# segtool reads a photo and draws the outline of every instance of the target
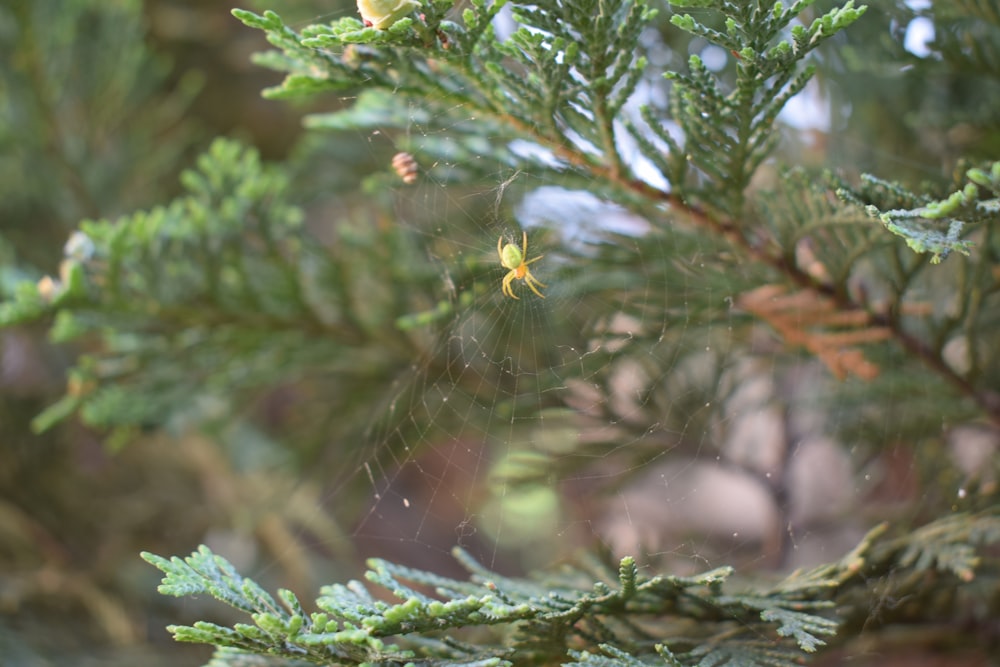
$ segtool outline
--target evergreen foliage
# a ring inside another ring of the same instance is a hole
[[[113,441],[125,442],[137,427],[165,424],[168,417],[196,413],[203,402],[247,400],[254,390],[323,369],[328,373],[364,367],[365,374],[390,376],[420,353],[419,340],[390,325],[400,306],[396,295],[370,288],[371,267],[381,264],[377,242],[388,240],[352,225],[339,228],[343,242],[339,256],[330,254],[304,234],[301,211],[286,201],[287,176],[262,164],[256,152],[231,141],[217,140],[195,169],[182,174],[186,193],[165,206],[114,221],[84,221],[68,242],[58,278],[20,285],[17,299],[0,305],[0,322],[7,326],[51,317],[53,341],[64,343],[99,336],[103,343],[92,353],[81,356],[72,372],[66,396],[35,419],[35,429],[42,430],[77,410],[86,423],[115,431]],[[397,262],[406,262],[405,236],[398,234],[392,252]],[[385,265],[381,284],[392,284],[401,265]],[[343,401],[379,401],[379,397],[345,394]],[[410,318],[416,325],[434,319],[414,314]],[[404,280],[420,280],[419,274],[410,274]],[[447,306],[430,314],[448,313]]]
[[[865,212],[881,221],[889,231],[905,239],[909,247],[919,253],[931,252],[931,264],[939,264],[953,249],[967,255],[974,242],[964,239],[967,224],[987,224],[995,220],[1000,206],[1000,198],[981,200],[980,187],[996,196],[1000,191],[1000,161],[986,168],[971,168],[966,175],[968,182],[962,189],[954,192],[943,199],[935,200],[928,195],[918,195],[898,185],[867,175],[863,179],[863,192],[856,194],[845,188],[837,192],[847,200],[860,205],[865,201],[878,201],[883,207],[894,204],[913,207],[883,211],[875,204],[865,205]]]
[[[77,408],[87,422],[104,427],[155,423],[164,415],[175,413],[196,386],[237,388],[242,381],[225,373],[236,367],[251,382],[260,358],[278,349],[294,352],[302,319],[310,315],[294,272],[303,258],[295,233],[301,224],[301,214],[282,200],[281,191],[287,186],[279,175],[262,169],[255,154],[221,140],[199,162],[200,171],[186,171],[183,180],[188,193],[167,206],[116,221],[85,221],[67,245],[60,280],[3,309],[0,319],[9,325],[55,313],[52,338],[60,343],[107,331],[99,356],[82,356],[75,371],[69,396],[37,419],[39,429]],[[251,325],[267,329],[271,343],[254,343],[248,335]],[[188,361],[172,369],[148,360],[164,356]],[[218,368],[234,346],[242,350],[236,364]],[[292,331],[281,332],[281,324],[296,316]]]
[[[552,664],[621,666],[648,665],[794,665],[823,646],[844,620],[868,615],[868,600],[856,594],[869,578],[891,573],[900,584],[882,594],[914,596],[912,607],[935,594],[913,582],[928,576],[944,577],[941,585],[955,590],[955,605],[981,585],[972,585],[981,547],[1000,543],[1000,515],[993,511],[947,517],[907,536],[887,540],[885,525],[876,528],[850,553],[837,562],[794,575],[767,590],[732,592],[732,568],[724,567],[690,577],[641,575],[633,558],[623,557],[616,570],[597,561],[530,579],[508,578],[484,568],[459,549],[454,554],[471,573],[468,581],[450,579],[373,558],[365,577],[399,601],[391,605],[358,581],[324,587],[315,605],[321,610],[309,614],[291,591],[279,591],[280,602],[204,546],[186,559],[142,556],[165,573],[159,592],[173,596],[209,595],[251,616],[254,624],[238,623],[229,628],[206,622],[169,628],[178,640],[224,646],[212,664],[239,665],[242,652],[281,657],[267,664],[470,665]]]
[[[544,481],[556,465],[582,466],[583,455],[630,458],[624,470],[664,453],[653,432],[676,434],[677,453],[726,427],[724,408],[735,358],[752,347],[741,335],[764,322],[793,353],[802,350],[844,382],[829,392],[841,411],[842,432],[859,450],[884,448],[887,435],[914,445],[938,443],[942,424],[984,421],[1000,427],[1000,349],[995,346],[1000,163],[981,158],[952,183],[915,186],[872,175],[855,185],[848,176],[775,170],[770,162],[781,140],[778,115],[816,72],[805,60],[813,50],[853,29],[867,9],[850,1],[823,12],[809,2],[674,1],[668,29],[646,0],[473,1],[459,13],[453,0],[430,0],[411,12],[411,3],[368,2],[385,20],[369,27],[353,16],[293,30],[274,12],[232,11],[241,22],[264,32],[275,49],[255,59],[287,76],[264,94],[273,99],[357,94],[353,107],[307,118],[310,130],[407,129],[416,114],[425,136],[400,139],[438,183],[472,183],[507,172],[588,191],[642,215],[651,227],[640,239],[608,232],[548,271],[547,303],[614,303],[617,311],[587,320],[578,312],[552,312],[519,363],[528,370],[515,391],[496,392],[510,378],[479,368],[476,382],[457,381],[451,402],[473,406],[508,395],[511,405],[490,405],[491,414],[513,414],[517,391],[543,397],[551,424],[574,410],[561,389],[581,378],[608,397],[615,365],[631,358],[649,366],[639,405],[627,417],[602,406],[619,431],[594,437],[571,456],[508,461],[508,483]],[[0,326],[49,323],[52,340],[82,347],[63,399],[35,419],[39,431],[75,413],[122,444],[140,428],[203,419],[212,400],[234,409],[267,389],[293,382],[316,383],[327,414],[344,415],[327,435],[348,448],[359,446],[365,419],[378,410],[389,448],[446,425],[426,387],[400,387],[398,376],[419,361],[434,380],[469,359],[448,344],[461,324],[487,318],[492,336],[512,338],[524,314],[497,315],[500,275],[496,257],[434,252],[434,244],[449,244],[350,208],[332,222],[332,242],[313,237],[292,197],[289,173],[236,142],[220,139],[181,180],[183,192],[168,204],[113,219],[86,220],[70,238],[57,277],[23,283],[0,308]],[[907,600],[876,617],[923,621],[987,592],[972,611],[988,619],[998,579],[995,558],[985,546],[1000,540],[997,506],[985,481],[978,508],[937,519],[910,533],[879,527],[845,558],[769,587],[736,584],[728,567],[689,577],[641,574],[633,558],[525,578],[506,578],[455,552],[472,577],[460,581],[373,559],[367,578],[398,600],[391,604],[360,582],[324,587],[312,613],[288,590],[275,598],[205,546],[186,559],[143,556],[166,574],[159,591],[168,595],[209,595],[251,616],[252,624],[173,626],[176,639],[220,646],[211,664],[666,665],[794,665],[872,620],[878,600]],[[661,40],[663,27],[733,56],[732,70],[714,71],[697,55],[675,70],[661,71],[636,47],[645,39]],[[957,61],[989,70],[996,62],[987,47],[962,51],[959,38],[941,37],[941,50]],[[631,106],[640,90],[668,86],[670,102]],[[569,350],[594,350],[551,371],[552,341]],[[385,408],[389,398],[423,391],[406,416]],[[619,313],[641,323],[620,339],[608,324]],[[970,1],[958,4],[996,28],[996,12]],[[879,401],[890,389],[906,396],[907,410]],[[498,36],[497,20],[508,7],[516,30]],[[637,444],[626,453],[612,440],[624,434]],[[708,370],[685,372],[692,359]],[[479,412],[454,408],[471,421]],[[697,271],[682,258],[698,256]]]

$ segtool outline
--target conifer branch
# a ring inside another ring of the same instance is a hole
[[[736,84],[732,91],[726,92],[698,56],[690,56],[688,73],[668,72],[665,76],[674,82],[673,118],[680,126],[685,137],[683,150],[688,162],[700,175],[701,184],[687,175],[680,181],[671,181],[673,186],[684,189],[687,199],[702,200],[714,216],[739,221],[743,214],[745,191],[754,172],[772,150],[776,139],[773,128],[778,113],[792,96],[803,89],[812,74],[812,68],[796,69],[807,54],[833,35],[851,25],[865,13],[865,6],[855,8],[851,1],[814,20],[810,26],[795,25],[791,27],[791,40],[776,41],[786,28],[812,2],[799,2],[786,10],[780,1],[767,8],[765,3],[752,2],[737,5],[721,0],[700,2],[676,2],[677,7],[695,6],[714,9],[725,17],[726,33],[716,31],[688,14],[676,14],[670,18],[675,26],[721,47],[736,56]],[[672,141],[671,150],[681,148]]]
[[[238,623],[230,628],[207,623],[169,628],[177,639],[319,664],[393,664],[412,661],[430,665],[479,664],[577,664],[581,665],[720,664],[733,660],[762,665],[796,665],[839,633],[840,621],[830,616],[833,609],[850,623],[868,615],[867,581],[891,572],[899,588],[881,594],[939,600],[936,591],[972,585],[985,548],[1000,541],[1000,517],[995,510],[949,517],[902,536],[888,538],[885,524],[874,529],[842,560],[792,575],[774,587],[757,592],[727,593],[731,569],[721,568],[690,577],[642,576],[631,558],[621,559],[616,575],[610,568],[599,574],[571,567],[531,579],[508,578],[489,571],[458,549],[454,556],[473,571],[469,580],[457,580],[375,559],[369,561],[368,581],[391,592],[399,602],[388,604],[359,582],[326,586],[316,603],[320,611],[308,615],[293,593],[279,591],[280,603],[204,546],[186,559],[142,555],[165,574],[159,591],[167,596],[209,595],[252,616],[253,625]],[[492,639],[471,644],[459,641],[454,633],[474,628],[493,628]],[[941,581],[930,587],[916,584],[926,572],[935,572]],[[985,576],[996,576],[995,565],[989,565]]]
[[[475,3],[462,14],[462,24],[443,19],[449,3],[430,4],[420,20],[402,19],[388,31],[365,30],[354,18],[344,18],[328,27],[312,26],[289,44],[290,31],[271,11],[259,16],[239,9],[233,13],[247,24],[268,31],[270,41],[283,48],[285,56],[267,55],[266,63],[292,71],[283,84],[267,94],[281,96],[315,92],[316,88],[354,85],[392,90],[397,105],[400,97],[418,102],[422,108],[433,110],[428,120],[445,124],[461,113],[507,130],[490,134],[498,147],[513,137],[527,139],[551,151],[568,165],[617,183],[630,180],[618,154],[614,125],[617,113],[638,83],[647,62],[632,55],[639,32],[657,15],[640,0],[590,1],[518,7],[514,16],[524,23],[506,42],[496,39],[489,21],[506,3]],[[311,127],[335,126],[339,122],[337,114],[310,118]],[[356,58],[349,45],[379,45],[379,51],[365,51],[365,58]],[[383,61],[396,63],[392,69],[378,66]],[[587,144],[601,148],[596,154]]]
[[[406,365],[416,352],[415,342],[400,329],[380,327],[381,311],[399,307],[389,295],[361,293],[356,266],[377,266],[373,240],[357,236],[331,253],[303,233],[301,211],[285,202],[286,175],[262,164],[255,152],[221,139],[182,179],[187,192],[168,206],[134,214],[120,221],[86,221],[70,239],[58,277],[22,285],[15,300],[0,304],[0,326],[53,317],[52,338],[61,343],[95,336],[103,346],[76,362],[64,399],[35,419],[39,431],[77,410],[88,424],[120,431],[125,438],[131,429],[193,408],[196,400],[214,392],[228,396],[345,365],[350,358],[370,357],[369,370],[392,374],[394,364]],[[434,273],[420,279],[436,280]]]

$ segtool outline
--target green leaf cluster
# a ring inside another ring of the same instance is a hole
[[[840,188],[837,193],[846,200],[863,207],[870,216],[878,219],[891,232],[905,239],[907,244],[916,253],[931,253],[931,264],[938,264],[954,250],[968,256],[975,242],[967,238],[970,233],[969,227],[978,226],[987,227],[1000,220],[1000,164],[996,162],[983,168],[973,168],[966,172],[967,183],[960,189],[941,199],[912,192],[903,187],[869,175],[863,177],[862,187],[858,189]],[[984,191],[994,196],[985,200],[980,194]],[[900,207],[886,210],[889,205]]]
[[[673,187],[684,189],[686,199],[709,203],[724,215],[741,216],[746,189],[753,174],[774,149],[780,136],[773,131],[777,116],[791,98],[802,91],[815,72],[813,66],[798,68],[805,56],[835,34],[850,26],[864,14],[866,6],[855,8],[851,1],[813,20],[808,27],[798,23],[799,17],[813,2],[800,1],[787,8],[781,2],[769,3],[687,2],[674,3],[680,7],[712,8],[725,14],[725,32],[716,31],[688,14],[674,14],[670,23],[733,54],[737,60],[735,85],[727,91],[698,55],[690,56],[688,73],[669,72],[665,75],[675,82],[671,98],[670,115],[683,132],[683,147],[664,127],[651,108],[644,108],[645,122],[669,148],[667,155],[658,161]],[[637,140],[647,144],[647,156],[657,155],[641,130],[631,129]],[[790,30],[791,39],[781,38]]]
[[[66,397],[35,419],[39,430],[77,410],[89,425],[118,430],[118,438],[127,438],[134,427],[162,424],[170,417],[196,412],[206,398],[230,402],[251,397],[255,390],[311,374],[313,378],[362,364],[370,374],[393,374],[421,349],[423,341],[391,325],[399,310],[416,311],[410,318],[425,323],[433,319],[419,314],[427,302],[399,302],[398,294],[373,288],[371,266],[382,266],[386,285],[398,281],[437,281],[433,270],[420,276],[404,268],[416,263],[387,264],[379,258],[383,241],[395,250],[397,261],[417,250],[401,232],[380,238],[370,225],[339,227],[342,243],[333,254],[304,232],[302,211],[286,201],[287,175],[262,163],[256,152],[229,140],[219,140],[182,179],[185,193],[168,205],[115,220],[84,221],[67,244],[58,277],[21,285],[14,300],[0,304],[0,325],[9,326],[45,318],[52,321],[51,337],[57,342],[98,340],[94,350],[81,356],[72,372]],[[344,402],[379,399],[358,392],[344,394]]]
[[[552,664],[583,665],[719,665],[724,664],[795,665],[839,632],[841,621],[869,611],[858,595],[868,578],[891,570],[899,588],[882,594],[934,598],[936,588],[970,586],[983,549],[1000,541],[1000,516],[993,512],[944,518],[903,537],[886,538],[886,525],[875,529],[841,560],[806,572],[796,572],[772,588],[734,593],[731,567],[720,568],[689,577],[643,575],[632,557],[622,558],[616,570],[595,559],[528,579],[506,577],[483,567],[458,548],[453,554],[471,574],[469,580],[456,580],[376,559],[369,560],[368,582],[389,592],[399,602],[389,603],[358,581],[324,587],[315,604],[320,611],[307,613],[295,595],[283,589],[276,600],[254,582],[239,575],[228,561],[203,547],[185,559],[142,555],[165,574],[159,592],[169,596],[209,595],[251,616],[253,622],[226,627],[207,622],[169,628],[178,640],[214,644],[228,651],[217,655],[218,664],[237,664],[242,651],[285,658],[281,664],[474,665]],[[915,580],[931,571],[944,579],[935,587],[914,587]],[[991,566],[986,576],[997,576]]]
[[[614,159],[613,169],[623,170],[615,140],[614,120],[644,74],[646,59],[634,56],[634,46],[641,31],[657,14],[642,1],[574,2],[516,7],[512,17],[521,24],[507,39],[498,38],[491,22],[507,4],[477,2],[450,21],[452,3],[447,0],[426,4],[418,19],[404,18],[385,31],[366,28],[349,16],[327,26],[311,26],[296,34],[273,11],[259,15],[236,9],[234,15],[249,25],[266,31],[269,41],[282,50],[258,56],[258,63],[289,72],[282,84],[265,92],[270,98],[309,95],[328,90],[365,89],[363,116],[390,128],[400,106],[414,104],[429,128],[448,128],[453,142],[475,142],[477,151],[509,165],[513,159],[507,144],[514,139],[524,139],[553,152],[564,168],[598,165],[602,155]],[[307,123],[314,128],[339,128],[345,112],[311,117]],[[441,147],[427,145],[425,154],[432,162]],[[376,90],[391,91],[391,96],[372,96]],[[543,162],[537,161],[534,168],[545,171]],[[488,148],[479,144],[488,136]]]

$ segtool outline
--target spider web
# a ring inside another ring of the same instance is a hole
[[[849,449],[835,439],[839,417],[825,398],[836,382],[818,361],[789,359],[771,330],[753,323],[735,305],[755,276],[721,256],[719,244],[699,238],[664,211],[633,212],[589,190],[501,166],[469,184],[452,177],[483,171],[477,155],[422,162],[415,185],[383,179],[393,198],[392,220],[422,248],[451,311],[433,325],[409,331],[426,342],[423,354],[385,390],[385,402],[372,408],[363,446],[341,464],[328,486],[323,512],[349,504],[345,522],[356,553],[448,573],[452,546],[460,545],[491,568],[518,572],[547,566],[583,548],[604,547],[618,556],[629,554],[671,573],[686,573],[722,565],[785,569],[835,559],[852,547],[868,527],[856,511],[877,484],[888,479],[898,489],[913,484],[917,473],[912,457],[875,461],[864,448]],[[409,107],[409,131],[377,130],[366,135],[372,156],[386,166],[395,150],[413,150],[447,141],[448,129],[424,125],[426,109]],[[516,300],[502,296],[497,240],[518,245],[526,230],[532,274],[545,285],[542,300],[515,279]],[[824,102],[810,89],[795,102],[813,110]],[[359,487],[366,499],[347,502]],[[721,55],[705,52],[706,63]]]
[[[792,519],[781,505],[788,468],[806,449],[788,443],[776,401],[790,399],[767,355],[736,354],[737,344],[749,334],[731,315],[741,281],[718,272],[717,247],[687,237],[681,252],[665,217],[646,218],[593,194],[504,168],[473,192],[451,183],[446,175],[464,164],[442,162],[422,166],[418,185],[397,185],[393,224],[404,226],[428,251],[444,292],[456,305],[460,294],[473,294],[473,302],[457,309],[443,324],[443,332],[395,387],[367,430],[367,443],[348,477],[366,481],[370,499],[350,533],[360,553],[437,571],[449,566],[449,549],[459,544],[492,568],[520,571],[548,566],[582,548],[604,546],[617,555],[634,554],[683,573],[735,562],[771,566],[785,560],[785,550],[801,548],[803,518]],[[542,300],[515,279],[516,301],[502,295],[497,239],[520,245],[521,231],[528,231],[527,259],[544,256],[530,267],[545,286]],[[457,268],[469,260],[492,266],[465,283]],[[414,123],[405,143],[415,145],[439,135]],[[371,135],[372,147],[387,140],[381,133]],[[843,548],[864,531],[857,525]],[[833,456],[846,476],[843,457]],[[824,378],[805,379],[820,388]],[[802,429],[822,431],[820,423]]]
[[[592,511],[574,512],[568,506],[582,502],[582,485],[597,480],[611,481],[614,474],[594,468],[587,459],[608,462],[609,432],[629,415],[604,415],[603,399],[591,392],[604,382],[602,365],[593,366],[588,359],[603,354],[608,342],[622,346],[632,334],[625,325],[613,323],[614,305],[601,293],[589,298],[572,297],[558,277],[559,268],[580,259],[565,248],[581,238],[581,227],[551,225],[555,218],[546,214],[546,195],[529,187],[518,202],[505,205],[504,196],[517,177],[498,178],[494,210],[483,223],[472,217],[474,236],[455,253],[481,255],[498,264],[494,239],[517,243],[519,227],[529,231],[527,260],[545,254],[532,271],[546,286],[544,300],[531,293],[520,280],[513,283],[519,301],[502,296],[499,289],[504,270],[499,268],[473,289],[483,304],[456,314],[434,356],[443,361],[444,370],[430,365],[418,368],[407,404],[390,406],[390,427],[376,426],[374,441],[400,440],[386,461],[377,454],[363,465],[373,484],[375,501],[354,535],[360,540],[397,541],[407,550],[429,549],[436,560],[455,543],[472,550],[493,566],[501,556],[521,551],[514,559],[535,567],[598,536]],[[628,213],[582,195],[554,190],[547,195],[573,209],[579,221],[613,213],[626,220]],[[418,202],[441,196],[439,183],[432,181]],[[633,329],[654,329],[664,325],[639,319],[629,323]],[[570,312],[582,327],[569,335],[563,325]],[[596,448],[585,445],[587,435],[606,441]],[[589,409],[594,415],[585,426],[578,418]],[[626,441],[638,442],[638,435],[625,435]],[[644,227],[641,220],[630,220],[636,228]]]

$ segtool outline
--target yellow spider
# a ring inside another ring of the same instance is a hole
[[[515,244],[509,244],[503,245],[503,235],[498,240],[497,250],[502,266],[509,270],[502,282],[502,293],[514,299],[520,299],[514,293],[511,287],[512,280],[521,279],[538,297],[545,298],[535,286],[543,287],[547,286],[534,278],[528,269],[528,265],[541,259],[544,255],[525,261],[527,254],[527,232],[523,232],[522,247],[518,248]]]

